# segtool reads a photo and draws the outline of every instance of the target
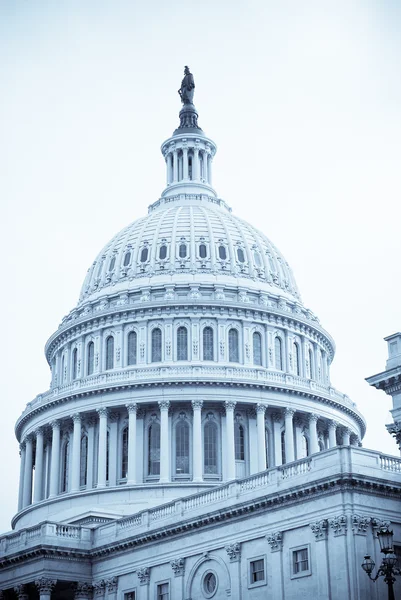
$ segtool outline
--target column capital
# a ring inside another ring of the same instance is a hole
[[[116,592],[118,587],[118,580],[117,576],[112,576],[114,577],[109,578],[106,580],[105,581],[106,586],[109,593],[112,592]]]
[[[259,413],[265,414],[267,407],[267,405],[261,403],[257,403],[259,404],[256,404],[256,412]]]
[[[50,425],[54,431],[54,429],[58,429],[60,430],[61,425],[60,420],[57,420],[57,419],[50,422]]]
[[[195,399],[191,401],[192,406],[193,410],[199,409],[200,410],[202,409],[203,405],[203,400],[202,400]]]
[[[44,432],[44,428],[43,426],[39,426],[34,432],[34,434],[36,437],[37,439],[38,435],[42,435],[43,437]]]
[[[25,445],[29,443],[30,444],[32,444],[33,440],[33,435],[31,434],[29,434],[24,437],[23,442]]]
[[[175,576],[175,577],[184,576],[185,572],[185,562],[184,558],[180,557],[170,561],[170,564]]]
[[[26,584],[20,584],[15,586],[14,587],[14,592],[17,594],[18,600],[29,600],[29,595],[27,589]]]
[[[266,539],[270,547],[272,552],[279,551],[282,549],[283,539],[283,535],[281,531],[277,531],[266,535]]]
[[[308,419],[310,423],[313,422],[317,423],[319,417],[320,416],[315,413],[311,413],[310,415],[309,413],[309,419]]]
[[[336,429],[338,425],[338,423],[336,421],[332,420],[331,419],[328,423],[328,428],[331,429]]]
[[[225,403],[224,402],[226,412],[229,411],[234,410],[236,405],[236,401],[230,400],[226,400]]]
[[[241,546],[239,542],[234,542],[230,544],[225,546],[225,549],[231,562],[235,562],[239,560],[241,556]]]
[[[106,417],[107,419],[108,413],[108,409],[104,407],[96,409],[97,414],[98,412],[99,417]]]
[[[79,413],[75,413],[71,415],[71,419],[72,419],[74,423],[78,423],[80,424],[82,419],[82,415]]]
[[[78,582],[75,586],[75,591],[74,598],[76,599],[80,599],[87,600],[90,596],[92,592],[93,588],[92,584],[91,583],[83,582]]]
[[[137,575],[140,582],[140,585],[149,585],[150,581],[150,568],[148,567],[142,567],[138,569],[137,570]]]
[[[170,401],[166,400],[159,400],[158,403],[160,410],[161,411],[165,410],[168,411],[170,407]]]
[[[50,593],[57,583],[57,580],[44,577],[35,580],[35,585],[38,589],[39,593]]]
[[[292,408],[288,407],[285,410],[285,418],[291,418],[291,420],[296,412],[296,410]]]
[[[352,430],[351,429],[347,427],[344,427],[342,428],[343,434],[346,434],[351,435],[352,434]]]
[[[125,405],[129,414],[136,414],[138,408],[138,404],[135,402],[133,402]]]
[[[19,445],[19,451],[21,455],[21,452],[25,450],[25,441],[22,441]]]

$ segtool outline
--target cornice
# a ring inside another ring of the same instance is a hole
[[[365,434],[366,424],[361,414],[353,407],[341,403],[332,398],[323,396],[318,391],[295,388],[293,384],[286,385],[275,382],[266,382],[260,381],[250,382],[226,380],[219,381],[197,380],[192,379],[184,380],[167,371],[166,380],[137,382],[128,380],[104,384],[84,390],[70,391],[35,407],[20,416],[15,425],[15,435],[20,442],[21,428],[34,416],[42,413],[49,409],[69,402],[74,399],[96,395],[105,395],[120,391],[153,387],[188,386],[246,388],[271,391],[299,396],[334,408],[352,417],[358,424],[361,430],[361,438]]]

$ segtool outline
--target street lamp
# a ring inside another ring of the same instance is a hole
[[[377,534],[381,551],[384,555],[382,562],[376,574],[373,578],[372,573],[376,564],[369,555],[366,555],[361,566],[371,580],[375,582],[380,576],[384,576],[384,581],[388,586],[388,600],[395,600],[393,584],[396,582],[394,575],[401,575],[401,570],[397,565],[397,558],[394,553],[393,546],[393,531],[391,531],[386,527],[380,529]]]

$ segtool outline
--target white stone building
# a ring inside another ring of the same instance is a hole
[[[367,552],[380,561],[375,531],[385,523],[390,523],[401,545],[400,491],[401,459],[360,448],[366,423],[354,403],[330,384],[330,366],[334,356],[334,342],[310,310],[303,305],[292,272],[283,256],[259,230],[234,215],[212,186],[212,166],[217,146],[199,128],[194,104],[186,102],[180,113],[180,126],[161,146],[167,169],[167,184],[159,200],[150,205],[148,215],[127,226],[104,247],[89,269],[78,303],[47,342],[46,355],[52,374],[51,388],[27,404],[15,427],[21,450],[19,505],[11,525],[14,531],[0,538],[0,586],[3,598],[73,599],[94,597],[115,600],[281,599],[304,598],[337,599],[380,598],[386,591],[384,583],[372,584],[359,566]]]

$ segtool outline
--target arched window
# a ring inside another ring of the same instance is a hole
[[[94,342],[90,341],[87,347],[87,375],[89,375],[93,374],[94,370]]]
[[[190,471],[189,470],[189,434],[190,432],[188,423],[184,419],[180,419],[176,425],[175,434],[175,471],[177,475],[188,475]]]
[[[306,458],[309,454],[309,445],[308,440],[305,434],[303,434],[301,440],[301,451],[302,455],[298,458]]]
[[[110,462],[110,433],[111,432],[107,431],[106,444],[106,481],[109,481],[109,474],[110,468],[109,470]]]
[[[262,365],[262,349],[261,334],[257,332],[253,332],[253,361],[255,365]]]
[[[74,348],[72,358],[72,378],[75,379],[77,378],[78,360],[78,353],[77,348]]]
[[[318,440],[319,452],[321,452],[325,450],[325,448],[324,443],[322,439],[320,439]]]
[[[201,259],[206,258],[207,254],[207,249],[205,244],[200,244],[199,249],[199,255]]]
[[[126,267],[130,264],[131,258],[131,253],[129,250],[125,255],[124,257],[123,266]]]
[[[121,438],[122,448],[121,457],[122,455],[121,464],[121,471],[120,475],[123,479],[128,477],[128,425],[123,429]]]
[[[239,338],[238,331],[233,328],[229,330],[228,338],[229,352],[229,362],[239,362]]]
[[[300,354],[299,345],[295,342],[294,341],[293,348],[293,359],[294,363],[293,368],[294,373],[299,376],[300,374]]]
[[[140,259],[141,262],[144,263],[147,261],[148,257],[148,248],[146,247],[144,247],[141,252]]]
[[[64,445],[62,452],[62,458],[61,465],[62,469],[61,478],[61,492],[67,492],[69,483],[69,440],[67,440]]]
[[[307,376],[311,379],[313,378],[314,369],[313,360],[313,353],[311,349],[309,347],[308,354],[308,372]]]
[[[235,423],[234,428],[234,432],[235,454],[235,460],[244,461],[245,459],[245,446],[244,429],[243,425],[239,423]]]
[[[213,333],[213,329],[210,327],[205,327],[203,330],[203,360],[207,360],[212,361],[214,360],[214,350]]]
[[[242,248],[237,248],[237,256],[238,260],[240,263],[244,263],[245,261],[245,257],[244,252]]]
[[[150,425],[148,432],[148,476],[156,475],[160,475],[160,425],[155,422]]]
[[[188,360],[188,333],[186,327],[179,327],[177,331],[177,360],[180,361],[184,360]]]
[[[285,464],[286,462],[286,458],[285,439],[285,431],[282,431],[281,434],[281,448],[282,460],[282,464]]]
[[[166,258],[167,254],[167,246],[165,245],[161,245],[159,251],[159,258],[160,260],[164,260]]]
[[[275,346],[275,368],[278,370],[283,370],[282,349],[282,343],[281,339],[277,336],[276,335],[274,344]]]
[[[188,176],[191,181],[192,179],[192,159],[191,155],[188,159]]]
[[[218,249],[219,257],[222,260],[226,260],[227,256],[226,249],[224,246],[220,245]]]
[[[184,243],[183,243],[179,245],[179,257],[181,258],[185,258],[187,255],[187,245]]]
[[[80,460],[80,486],[87,486],[87,474],[88,452],[88,439],[86,435],[81,436]]]
[[[161,362],[162,358],[162,334],[160,328],[156,328],[152,330],[151,343],[151,362]]]
[[[109,336],[106,341],[106,370],[109,370],[114,368],[114,338],[113,336]]]
[[[128,335],[128,365],[135,365],[137,361],[137,334],[135,331],[131,331]]]
[[[109,272],[113,271],[113,270],[115,266],[116,258],[117,257],[113,256],[110,262],[109,267]]]
[[[257,268],[261,268],[262,266],[262,262],[261,257],[259,253],[260,252],[254,251],[254,258],[255,264]]]
[[[325,355],[322,349],[320,352],[320,361],[321,369],[320,380],[324,383],[326,383],[326,370]]]
[[[215,423],[208,421],[204,427],[204,471],[205,475],[218,474],[217,449],[217,427]]]
[[[265,430],[265,439],[266,457],[266,468],[269,468],[269,432],[267,428]]]
[[[65,356],[63,353],[61,363],[61,381],[64,382],[66,373],[65,372]]]

